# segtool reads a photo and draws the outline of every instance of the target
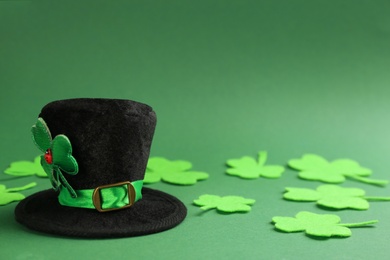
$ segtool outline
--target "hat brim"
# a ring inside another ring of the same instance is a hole
[[[147,188],[142,189],[143,198],[139,201],[129,208],[120,210],[100,213],[96,210],[63,206],[59,204],[57,197],[57,193],[52,189],[39,192],[28,197],[21,201],[15,208],[15,216],[17,221],[23,225],[33,230],[57,235],[66,236],[92,238],[106,238],[140,236],[160,232],[174,227],[183,221],[187,213],[187,210],[183,203],[175,197],[164,192]]]

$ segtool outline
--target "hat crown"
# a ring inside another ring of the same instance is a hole
[[[65,175],[68,182],[75,189],[89,189],[104,185],[127,181],[143,180],[156,124],[156,115],[150,106],[135,101],[114,99],[92,99],[82,98],[56,101],[48,104],[43,108],[39,116],[46,122],[53,138],[60,134],[66,135],[70,140],[72,147],[72,153],[78,164],[79,170],[78,175]]]

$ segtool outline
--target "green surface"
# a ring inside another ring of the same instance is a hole
[[[210,174],[209,178],[192,186],[178,186],[160,182],[149,186],[178,196],[188,206],[188,217],[179,227],[165,232],[144,237],[104,240],[71,239],[30,232],[16,223],[13,214],[16,202],[0,208],[0,247],[2,259],[119,259],[128,258],[159,259],[316,259],[388,259],[390,254],[390,206],[386,203],[372,203],[367,211],[344,210],[336,213],[342,220],[352,223],[375,219],[380,220],[373,228],[354,228],[352,237],[345,239],[314,240],[302,235],[277,232],[271,222],[272,216],[293,216],[301,210],[322,214],[326,212],[311,203],[296,203],[285,201],[282,197],[285,187],[316,188],[320,182],[299,180],[297,171],[288,168],[279,179],[265,179],[245,180],[227,175],[225,162],[229,159],[249,155],[253,156],[262,149],[269,152],[267,164],[287,166],[287,161],[307,153],[319,154],[330,161],[340,158],[351,158],[373,171],[374,179],[390,179],[390,73],[390,4],[388,0],[302,1],[205,1],[121,1],[56,3],[21,1],[0,1],[0,86],[1,150],[0,167],[6,169],[12,161],[29,160],[39,154],[32,141],[30,130],[43,106],[53,100],[77,97],[103,97],[132,99],[150,104],[157,112],[158,122],[151,154],[177,160],[189,160],[198,169]],[[203,194],[236,195],[257,200],[249,213],[224,215],[214,211],[203,212],[191,202]],[[8,187],[19,187],[35,180],[39,185],[21,193],[28,195],[50,187],[49,180],[32,176],[19,178],[0,174],[0,182]],[[379,187],[348,179],[342,186],[362,188],[370,195],[386,196],[390,194],[389,187]]]

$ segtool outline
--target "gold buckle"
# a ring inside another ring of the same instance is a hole
[[[133,186],[130,181],[124,181],[126,182],[121,182],[113,184],[103,185],[98,187],[94,189],[92,197],[93,203],[96,209],[100,212],[105,212],[117,210],[126,208],[130,207],[134,204],[135,196],[135,190]],[[122,186],[123,185],[127,185],[128,189],[128,192],[129,204],[123,206],[118,208],[113,208],[103,209],[102,207],[100,190],[107,188],[116,187]]]

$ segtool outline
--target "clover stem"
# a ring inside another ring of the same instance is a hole
[[[355,175],[347,175],[347,177],[348,177],[355,180],[365,183],[370,184],[381,186],[385,186],[389,183],[388,182],[387,180],[383,180],[371,179]]]
[[[364,199],[372,201],[390,201],[390,197],[364,197]]]
[[[61,184],[68,190],[71,195],[72,198],[76,198],[77,197],[77,193],[74,190],[70,185],[60,170],[59,168],[58,171],[58,172],[60,179]]]
[[[263,166],[267,160],[267,152],[265,151],[260,151],[258,155],[259,166]]]
[[[30,188],[34,187],[38,184],[35,182],[31,182],[33,183],[30,183],[24,186],[20,187],[6,189],[7,192],[11,192],[20,191],[26,190]]]
[[[361,227],[374,224],[379,222],[377,221],[379,220],[373,220],[369,221],[356,223],[350,223],[338,224],[339,226],[348,227]]]

